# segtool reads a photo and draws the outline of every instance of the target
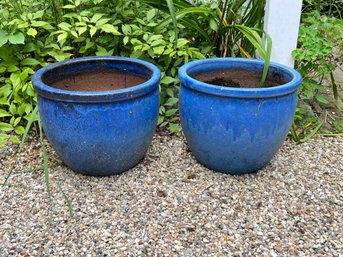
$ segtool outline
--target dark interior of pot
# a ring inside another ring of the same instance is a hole
[[[243,88],[260,88],[260,81],[262,76],[263,66],[261,65],[246,66],[244,65],[236,66],[232,64],[226,68],[224,66],[218,67],[214,70],[213,66],[206,69],[206,65],[202,67],[196,67],[188,71],[188,75],[193,78],[200,81],[213,85],[226,87]],[[285,84],[289,82],[292,78],[291,74],[283,72],[277,67],[270,66],[266,81],[263,87],[273,87]]]
[[[146,82],[152,75],[152,71],[147,67],[141,64],[128,61],[118,60],[89,60],[85,61],[81,61],[62,64],[45,72],[42,77],[43,82],[47,85],[58,89],[74,91],[98,91],[117,90],[132,87]]]

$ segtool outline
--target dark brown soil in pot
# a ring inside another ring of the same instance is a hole
[[[198,74],[191,76],[195,79],[209,84],[227,87],[244,88],[256,88],[260,87],[259,84],[262,74],[263,73],[254,72],[243,70],[219,70],[221,71],[216,71],[203,74]],[[277,77],[268,76],[264,87],[272,87],[284,84],[287,82]]]
[[[57,88],[65,90],[78,91],[97,91],[116,90],[130,87],[144,83],[148,79],[128,73],[126,73],[119,71],[94,71],[86,73],[84,72],[73,75],[61,78],[60,80],[49,82],[48,85]]]

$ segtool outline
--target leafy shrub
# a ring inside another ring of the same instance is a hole
[[[320,121],[318,109],[324,109],[331,108],[330,103],[335,102],[336,108],[339,108],[339,89],[334,79],[333,72],[342,61],[343,43],[342,44],[343,26],[343,21],[334,17],[329,17],[316,11],[312,11],[308,13],[303,13],[298,40],[298,49],[293,52],[296,62],[295,67],[303,75],[303,82],[299,92],[300,104],[297,110],[296,121],[299,137],[295,134],[295,139],[304,137],[307,132],[311,129],[318,130],[323,123]],[[328,96],[328,87],[323,83],[325,79],[330,82],[332,99]],[[332,132],[343,132],[333,129]]]
[[[304,0],[303,5],[303,12],[306,13],[310,13],[315,11],[319,13],[323,14],[329,17],[334,17],[340,19],[342,19],[343,2],[340,0]]]
[[[179,37],[175,45],[175,33],[172,27],[167,25],[157,29],[158,24],[164,19],[164,14],[137,1],[74,0],[66,1],[48,1],[44,0],[34,1],[29,0],[15,1],[5,0],[0,3],[0,14],[2,18],[0,26],[0,147],[8,140],[19,142],[19,136],[23,134],[27,120],[38,120],[37,116],[31,118],[37,99],[31,83],[31,77],[37,69],[50,63],[80,56],[105,55],[117,55],[134,57],[144,59],[156,64],[162,70],[161,93],[161,102],[159,126],[168,126],[171,131],[175,132],[179,131],[177,119],[177,82],[176,75],[178,67],[191,59],[203,58],[206,51],[197,48],[195,42],[185,38]]]
[[[325,75],[328,75],[333,72],[342,58],[342,54],[334,54],[335,50],[342,53],[343,47],[341,35],[343,34],[343,21],[332,17],[328,17],[315,12],[304,15],[304,17],[300,29],[299,38],[298,40],[299,48],[293,52],[293,56],[295,57],[297,62],[296,65],[298,69],[302,74],[304,78],[304,82],[301,91],[306,98],[310,100],[316,100],[323,103],[329,103],[322,94],[315,94],[319,91],[323,91],[324,89],[321,83]]]
[[[178,31],[182,37],[189,38],[198,43],[200,49],[206,49],[214,55],[218,57],[239,56],[250,57],[255,55],[255,47],[246,36],[243,35],[242,31],[235,26],[236,24],[250,28],[254,28],[261,37],[262,33],[265,2],[265,0],[224,0],[212,1],[202,0],[198,1],[176,0],[169,0],[165,1],[155,0],[142,0],[153,7],[158,9],[163,12],[169,14],[158,27],[174,22],[174,26],[178,26]]]

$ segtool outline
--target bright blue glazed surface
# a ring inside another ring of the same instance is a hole
[[[55,150],[68,167],[76,171],[87,175],[98,176],[107,176],[121,173],[135,166],[144,156],[151,142],[157,123],[159,104],[159,92],[158,87],[160,79],[160,72],[157,67],[147,62],[131,58],[119,57],[82,57],[60,62],[46,66],[35,73],[32,80],[34,87],[38,94],[38,100],[39,112],[46,135]],[[75,91],[63,90],[49,86],[43,81],[50,81],[71,74],[96,70],[115,70],[124,71],[145,77],[147,81],[141,84],[124,89],[95,92]]]
[[[190,148],[192,152],[199,162],[213,170],[231,174],[242,174],[257,171],[266,165],[272,158],[283,143],[288,133],[293,120],[297,101],[297,90],[302,80],[300,74],[293,69],[276,63],[271,63],[269,72],[272,76],[280,78],[287,82],[283,85],[267,88],[232,88],[213,85],[196,80],[191,76],[198,74],[227,69],[242,69],[252,71],[263,71],[263,62],[255,59],[237,58],[214,58],[190,62],[179,69],[179,76],[181,83],[179,102],[180,115],[182,128]]]

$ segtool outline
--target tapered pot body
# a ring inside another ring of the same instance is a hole
[[[294,69],[271,62],[268,75],[286,82],[281,85],[268,88],[234,88],[213,85],[194,79],[195,75],[224,70],[241,70],[257,72],[263,72],[263,62],[255,59],[231,58],[214,58],[195,61],[189,63],[180,68],[179,75],[181,82],[181,87],[179,99],[179,106],[182,129],[193,154],[200,163],[213,170],[231,174],[242,174],[257,171],[266,165],[272,158],[283,143],[288,133],[293,120],[297,101],[297,90],[301,83],[301,75]]]
[[[121,173],[135,166],[144,156],[151,142],[157,123],[159,104],[159,95],[158,86],[160,78],[160,72],[157,67],[144,61],[130,58],[118,57],[86,57],[72,59],[47,66],[37,71],[33,77],[33,85],[38,94],[38,101],[39,113],[46,136],[55,150],[67,166],[80,173],[95,176],[107,176]],[[58,78],[80,73],[95,72],[97,71],[124,71],[130,74],[146,78],[145,82],[131,87],[116,90],[96,91],[73,91],[54,88],[46,82],[58,80]]]

